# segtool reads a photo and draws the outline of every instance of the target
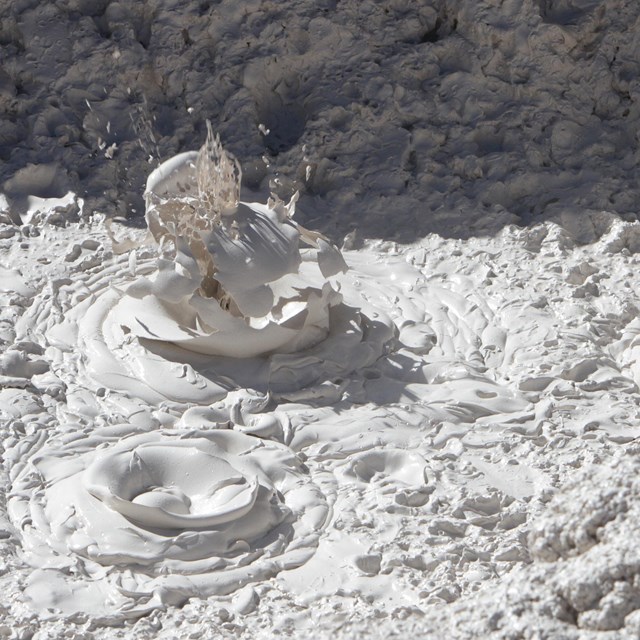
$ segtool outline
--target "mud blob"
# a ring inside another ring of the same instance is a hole
[[[246,387],[264,390],[290,391],[349,372],[353,366],[371,363],[383,353],[384,344],[392,339],[396,330],[390,320],[385,326],[364,316],[354,304],[345,304],[336,276],[348,270],[340,251],[320,234],[305,229],[293,221],[296,197],[288,205],[274,198],[265,205],[239,202],[240,170],[236,160],[222,148],[210,129],[207,142],[199,152],[182,153],[163,164],[150,175],[146,188],[148,234],[158,246],[158,258],[136,261],[134,276],[124,269],[113,278],[96,281],[91,294],[67,316],[77,327],[77,339],[91,377],[104,386],[153,403],[165,401],[206,404],[222,399],[230,389]],[[364,360],[359,354],[361,342],[369,342]]]
[[[128,287],[113,320],[140,338],[170,342],[197,353],[243,358],[274,352],[294,352],[308,347],[327,337],[329,322],[329,308],[340,302],[340,297],[324,279],[347,269],[338,250],[319,234],[308,232],[293,221],[295,198],[286,206],[280,201],[270,200],[268,205],[239,202],[240,168],[236,158],[225,152],[210,126],[207,141],[200,151],[182,154],[166,162],[149,176],[146,189],[146,219],[150,233],[159,245],[161,256],[156,273],[150,278],[143,278]],[[318,249],[302,270],[301,240]],[[315,262],[316,270],[309,269],[309,262]],[[136,319],[125,324],[127,315]]]

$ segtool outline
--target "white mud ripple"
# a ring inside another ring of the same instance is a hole
[[[129,327],[138,322],[135,315],[125,318],[122,307],[128,285],[153,271],[156,263],[143,248],[139,260],[119,258],[93,274],[84,272],[74,274],[73,282],[56,283],[39,294],[18,324],[19,335],[43,338],[55,359],[53,370],[70,388],[81,384],[102,396],[107,392],[142,400],[152,406],[210,405],[224,399],[230,392],[245,389],[271,394],[276,400],[325,404],[347,397],[360,404],[370,401],[382,404],[403,400],[420,400],[425,409],[448,406],[452,419],[513,412],[524,409],[527,402],[487,365],[497,363],[507,334],[480,296],[427,280],[424,274],[399,256],[362,252],[345,255],[350,271],[331,280],[343,299],[331,307],[327,337],[309,348],[293,353],[270,353],[254,357],[237,358],[198,353],[169,340],[138,337]],[[128,267],[135,262],[135,277]]]
[[[299,458],[285,446],[229,430],[187,431],[157,430],[143,433],[131,425],[121,425],[44,440],[36,434],[27,461],[14,460],[12,489],[8,497],[9,517],[21,535],[21,556],[33,569],[24,595],[40,609],[55,608],[67,613],[82,612],[105,620],[139,616],[158,606],[183,603],[187,598],[227,594],[249,583],[264,580],[283,570],[300,566],[313,555],[321,532],[331,513],[332,476],[316,472],[312,478]]]
[[[316,593],[330,593],[355,570],[359,576],[374,576],[381,566],[367,539],[352,544],[347,530],[337,538],[323,536],[336,503],[343,523],[359,520],[362,504],[385,509],[396,524],[426,504],[436,487],[427,450],[414,450],[433,429],[456,425],[466,431],[478,420],[526,419],[530,412],[528,400],[486,365],[505,334],[490,310],[472,290],[455,291],[429,279],[406,259],[385,250],[346,254],[350,271],[330,278],[338,300],[330,308],[327,336],[308,348],[292,353],[268,353],[242,359],[199,353],[167,340],[153,340],[122,329],[136,322],[121,311],[130,286],[153,272],[157,259],[143,246],[96,269],[79,269],[74,277],[52,283],[38,295],[18,323],[17,332],[40,344],[50,365],[46,385],[62,389],[56,411],[60,425],[37,430],[6,452],[12,480],[8,495],[9,516],[20,538],[21,559],[32,568],[24,597],[41,611],[53,609],[68,615],[90,610],[95,618],[112,622],[197,597],[223,596],[249,583],[259,583],[287,568],[286,588],[305,592],[306,575],[314,575]],[[317,266],[303,262],[300,271],[323,286]],[[331,557],[344,552],[352,561],[337,567]]]
[[[534,557],[526,536],[531,520],[547,507],[549,491],[572,472],[637,437],[635,356],[637,306],[629,306],[624,282],[633,277],[631,227],[615,220],[588,248],[576,245],[553,224],[529,230],[508,229],[501,237],[464,245],[431,237],[400,253],[393,244],[373,243],[344,255],[349,271],[324,278],[314,249],[303,255],[296,274],[315,291],[331,286],[327,330],[293,353],[272,349],[243,358],[199,352],[161,336],[151,338],[135,319],[149,317],[154,308],[141,305],[127,316],[132,288],[157,277],[158,252],[134,236],[128,256],[114,255],[102,220],[61,230],[44,227],[40,236],[30,237],[30,251],[43,255],[49,249],[50,263],[37,262],[17,245],[11,250],[17,285],[3,293],[4,384],[0,397],[3,457],[8,477],[2,492],[1,547],[8,566],[3,577],[11,614],[69,622],[88,610],[92,620],[114,624],[162,608],[167,619],[181,615],[177,605],[212,608],[235,601],[245,584],[250,602],[280,598],[312,608],[347,597],[385,611],[437,609],[442,603],[466,599],[483,582],[489,591],[496,578]],[[76,233],[80,249],[67,252],[69,234]]]

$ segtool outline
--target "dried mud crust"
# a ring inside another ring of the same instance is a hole
[[[636,461],[627,461],[609,466],[596,467],[575,480],[569,487],[563,488],[541,521],[534,524],[530,537],[530,550],[535,563],[556,562],[546,581],[560,602],[564,603],[572,622],[580,629],[597,631],[618,630],[637,633],[640,628],[640,555],[634,540],[640,515],[640,464]]]
[[[565,638],[569,639],[636,638],[640,630],[640,556],[636,542],[637,525],[640,514],[640,463],[632,459],[614,459],[607,463],[594,465],[589,470],[577,473],[571,482],[558,488],[558,492],[544,510],[530,522],[528,546],[532,564],[513,571],[493,592],[481,593],[449,612],[459,638],[477,635],[490,638]],[[486,608],[481,620],[472,614],[473,606]]]
[[[407,242],[434,229],[458,238],[494,230],[516,220],[547,219],[567,207],[610,208],[635,217],[638,196],[633,145],[640,115],[637,108],[638,4],[633,0],[538,0],[510,2],[508,10],[492,2],[432,0],[407,4],[324,0],[299,3],[211,1],[126,3],[103,0],[11,3],[3,4],[0,37],[4,52],[0,86],[6,115],[0,126],[3,190],[18,210],[26,208],[26,196],[55,197],[71,189],[86,198],[92,209],[141,218],[149,156],[157,163],[203,140],[205,117],[213,121],[242,164],[246,185],[264,194],[272,183],[284,199],[301,187],[308,224],[338,239],[359,226],[363,237],[395,238]],[[259,158],[266,153],[270,167]]]

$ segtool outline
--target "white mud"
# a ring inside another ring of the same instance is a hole
[[[217,616],[221,631],[260,636],[267,623],[285,632],[294,626],[320,633],[380,633],[446,627],[451,635],[508,634],[517,626],[513,611],[543,593],[566,604],[540,609],[539,626],[561,632],[634,629],[635,593],[626,569],[596,598],[576,603],[558,586],[563,571],[591,574],[586,559],[605,547],[590,543],[590,524],[563,524],[549,509],[550,496],[585,465],[589,469],[575,485],[591,501],[603,490],[602,507],[571,510],[579,516],[593,510],[596,529],[622,517],[630,528],[634,496],[609,500],[609,467],[634,450],[637,382],[634,353],[639,296],[633,284],[637,226],[605,213],[587,220],[595,241],[583,246],[557,224],[505,229],[498,237],[462,242],[430,236],[401,251],[395,244],[372,242],[359,251],[342,251],[349,271],[323,278],[311,248],[295,272],[333,290],[328,333],[299,351],[237,358],[193,351],[136,327],[137,317],[153,317],[151,304],[130,315],[118,310],[138,282],[157,283],[165,260],[143,235],[93,216],[61,227],[44,222],[15,228],[24,240],[6,239],[2,315],[2,430],[6,479],[3,488],[4,611],[19,629],[64,627],[106,638],[121,624],[138,637],[194,633],[203,617]],[[493,605],[493,619],[477,616],[479,598],[518,583],[531,580],[531,590]],[[621,589],[632,594],[611,612],[606,603]],[[268,215],[269,208],[253,207],[251,215]],[[601,572],[613,571],[605,553]]]
[[[638,60],[640,5],[632,0],[522,0],[463,2],[208,1],[125,3],[106,0],[15,1],[0,8],[0,191],[0,637],[77,640],[307,637],[562,638],[586,640],[637,638],[640,631],[637,458],[640,343],[637,200]],[[198,156],[208,118],[239,161],[225,155],[213,137]]]

